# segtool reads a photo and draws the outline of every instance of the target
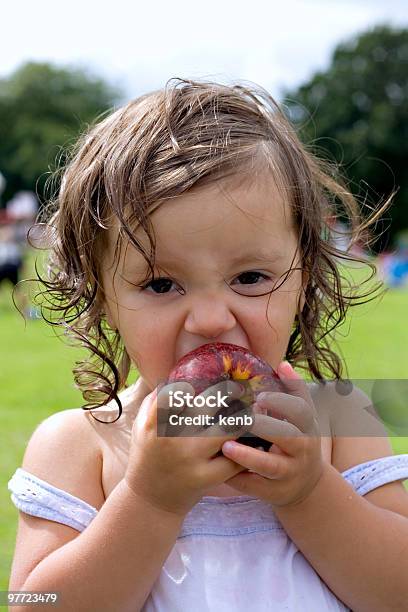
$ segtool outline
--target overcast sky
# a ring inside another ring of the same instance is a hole
[[[187,0],[146,0],[142,2],[126,0],[71,0],[63,4],[54,0],[14,1],[7,0],[1,15],[0,58],[0,76],[6,76],[25,60],[53,61],[59,64],[89,67],[96,73],[123,87],[127,99],[164,85],[166,80],[174,76],[212,78],[226,82],[239,79],[257,82],[279,99],[283,87],[291,87],[305,81],[316,71],[327,67],[333,50],[337,43],[374,25],[384,23],[408,28],[408,0],[204,0],[198,3]]]

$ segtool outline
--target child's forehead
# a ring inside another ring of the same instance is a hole
[[[173,253],[183,252],[184,257],[190,253],[202,250],[203,255],[208,251],[216,250],[226,255],[235,254],[241,248],[271,245],[276,250],[283,251],[293,240],[296,235],[296,230],[287,191],[268,174],[262,174],[253,179],[233,177],[193,188],[177,197],[155,204],[153,212],[149,215],[156,241],[156,252],[165,258]],[[109,232],[109,250],[114,249],[119,237],[121,243],[126,246],[126,251],[134,249],[120,221],[116,218]],[[132,235],[149,253],[150,247],[148,236],[140,224],[131,228]]]

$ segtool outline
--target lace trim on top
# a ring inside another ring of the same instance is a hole
[[[192,509],[186,516],[179,537],[181,538],[190,535],[211,535],[216,536],[239,535],[262,531],[285,530],[274,513],[270,504],[258,498],[249,496],[229,497],[220,497],[204,496]],[[358,494],[363,495],[382,485],[396,480],[408,478],[408,454],[381,458],[363,463],[352,467],[341,473]]]
[[[408,454],[400,454],[381,458],[356,465],[343,472],[342,475],[353,487],[362,496],[384,484],[399,480],[404,480],[408,478]]]
[[[8,483],[8,488],[11,492],[11,499],[17,508],[31,515],[44,518],[65,524],[79,531],[83,531],[97,514],[98,510],[84,501],[52,485],[21,468],[18,468]]]
[[[179,536],[181,538],[191,535],[204,535],[223,536],[254,533],[256,531],[284,530],[273,511],[271,505],[259,498],[248,496],[222,497],[204,496],[185,517]],[[18,509],[30,514],[62,523],[81,531],[91,522],[98,512],[95,508],[82,500],[40,479],[21,468],[18,468],[8,484],[8,488],[11,492],[11,499]],[[342,476],[348,481],[358,494],[363,495],[386,483],[408,478],[408,453],[376,459],[354,466],[343,472]]]

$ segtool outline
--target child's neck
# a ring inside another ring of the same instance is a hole
[[[140,375],[136,382],[131,385],[126,389],[122,391],[119,395],[121,401],[124,409],[126,408],[127,412],[132,412],[136,416],[141,404],[146,396],[150,394],[152,391],[142,377]]]

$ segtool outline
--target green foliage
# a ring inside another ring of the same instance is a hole
[[[395,187],[400,187],[393,205],[385,217],[392,220],[392,224],[376,247],[384,246],[386,238],[393,238],[398,231],[408,226],[408,176],[406,172],[406,162],[408,155],[408,29],[396,29],[386,26],[378,26],[373,29],[338,45],[333,54],[329,68],[324,72],[318,72],[296,91],[286,91],[284,96],[288,114],[298,128],[301,138],[313,152],[343,166],[341,173],[350,179],[352,192],[361,199],[368,193],[369,201],[372,205],[387,198]],[[385,230],[390,225],[389,221],[380,229]]]
[[[23,65],[7,78],[0,79],[0,169],[7,181],[7,187],[2,199],[6,201],[17,191],[22,189],[37,191],[41,201],[44,197],[44,185],[50,171],[54,170],[63,159],[65,148],[70,146],[81,132],[102,113],[112,108],[119,99],[121,93],[97,77],[81,69],[62,68],[46,63],[34,63],[30,62]]]

